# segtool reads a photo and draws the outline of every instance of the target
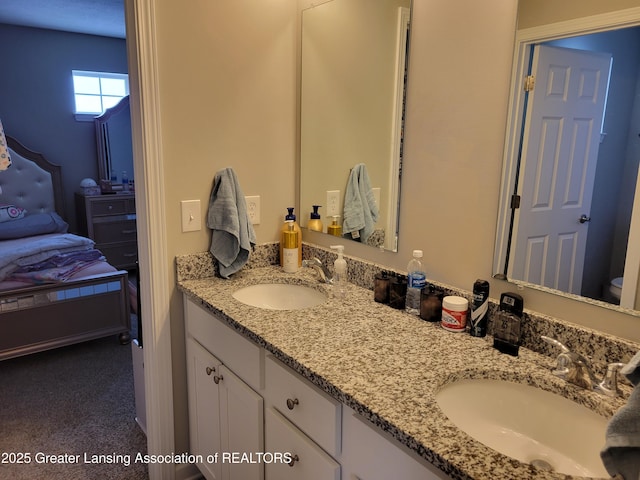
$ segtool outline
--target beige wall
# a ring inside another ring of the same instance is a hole
[[[283,216],[283,207],[296,204],[296,134],[297,16],[296,3],[289,0],[192,1],[187,9],[182,2],[164,0],[156,2],[160,103],[167,219],[167,260],[173,273],[175,255],[209,250],[210,232],[205,228],[198,232],[181,233],[180,200],[199,199],[202,205],[203,225],[215,172],[229,166],[234,168],[246,195],[261,195],[262,221],[255,229],[258,243],[275,241]],[[187,409],[182,300],[175,289],[171,298],[171,326],[174,387],[176,451],[187,449]]]
[[[227,1],[193,0],[186,9],[182,2],[159,0],[155,3],[157,25],[160,103],[167,218],[167,260],[172,272],[175,255],[208,250],[209,230],[189,233],[180,232],[180,199],[201,199],[204,218],[215,171],[231,165],[237,172],[245,194],[262,196],[262,223],[256,227],[258,243],[277,241],[284,207],[297,203],[297,47],[299,12],[292,0],[239,0]],[[409,76],[405,158],[398,254],[380,251],[349,242],[346,253],[404,270],[412,249],[423,248],[428,278],[469,290],[476,278],[491,278],[497,213],[517,2],[510,0],[459,0],[414,0]],[[638,319],[538,292],[523,291],[527,307],[638,340]],[[173,352],[176,452],[187,447],[186,391],[182,302],[176,289],[171,296],[171,328]],[[307,239],[326,246],[330,242],[322,235],[309,233]],[[492,281],[492,297],[497,298],[507,284]]]
[[[601,0],[519,0],[518,13],[518,29],[529,28],[556,22],[571,20],[577,18],[606,13],[640,6],[638,0],[609,0],[605,1]]]

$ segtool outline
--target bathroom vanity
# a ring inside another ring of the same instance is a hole
[[[448,332],[433,324],[373,301],[373,292],[349,283],[346,302],[331,297],[330,286],[319,283],[310,268],[294,274],[284,274],[279,267],[246,268],[228,281],[210,276],[179,281],[184,297],[186,326],[191,453],[206,457],[217,452],[289,452],[293,456],[285,461],[232,465],[206,461],[198,466],[207,478],[239,478],[229,474],[242,470],[241,478],[370,479],[383,478],[424,479],[454,478],[465,479],[517,478],[522,479],[567,479],[564,474],[540,470],[490,449],[455,426],[436,404],[436,394],[447,384],[463,379],[485,378],[524,383],[571,399],[608,418],[625,402],[622,398],[610,399],[570,385],[551,374],[555,359],[521,347],[518,358],[497,352],[486,339]],[[296,284],[326,292],[327,300],[315,306],[294,310],[273,310],[244,304],[232,295],[245,286],[274,283]]]

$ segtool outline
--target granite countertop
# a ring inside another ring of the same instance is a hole
[[[446,383],[464,378],[489,378],[510,380],[540,387],[570,398],[609,418],[625,401],[621,399],[612,400],[566,383],[551,374],[555,360],[521,347],[519,357],[501,354],[485,339],[446,331],[439,326],[373,301],[373,292],[348,283],[346,300],[332,298],[331,286],[319,283],[311,269],[303,269],[295,274],[285,274],[279,266],[243,270],[228,280],[213,277],[179,282],[179,289],[194,301],[223,319],[238,332],[258,344],[332,396],[364,416],[453,478],[474,479],[516,478],[520,480],[577,478],[558,473],[541,471],[490,449],[456,427],[442,412],[435,402],[435,394]],[[238,288],[254,284],[279,282],[304,284],[328,292],[330,299],[321,305],[297,311],[276,311],[247,306],[231,296]]]

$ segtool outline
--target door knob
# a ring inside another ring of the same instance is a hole
[[[591,220],[591,217],[588,216],[584,214],[580,217],[579,221],[581,224],[592,221]]]

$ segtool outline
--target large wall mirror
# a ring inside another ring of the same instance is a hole
[[[133,161],[133,154],[129,97],[128,95],[121,99],[119,103],[108,109],[94,120],[95,123],[99,174],[101,180],[111,180],[116,184],[122,182],[122,175],[125,171],[129,181],[134,180]]]
[[[371,234],[365,238],[346,234],[342,237],[397,252],[397,244],[404,112],[410,13],[410,0],[331,0],[302,9],[300,184],[300,211],[297,216],[303,228],[307,225],[313,205],[320,205],[324,233],[334,218],[341,225],[346,211],[348,215],[359,208],[378,211],[377,220],[365,219]],[[362,191],[369,184],[369,195]]]
[[[506,143],[494,268],[497,276],[532,287],[617,308],[638,312],[637,294],[640,265],[640,202],[637,195],[640,152],[640,8],[611,12],[580,12],[579,3],[569,17],[553,17],[554,7],[547,10],[547,23],[540,23],[540,5],[530,0],[520,0],[518,26],[536,24],[528,28],[519,28],[516,35],[510,115]]]

